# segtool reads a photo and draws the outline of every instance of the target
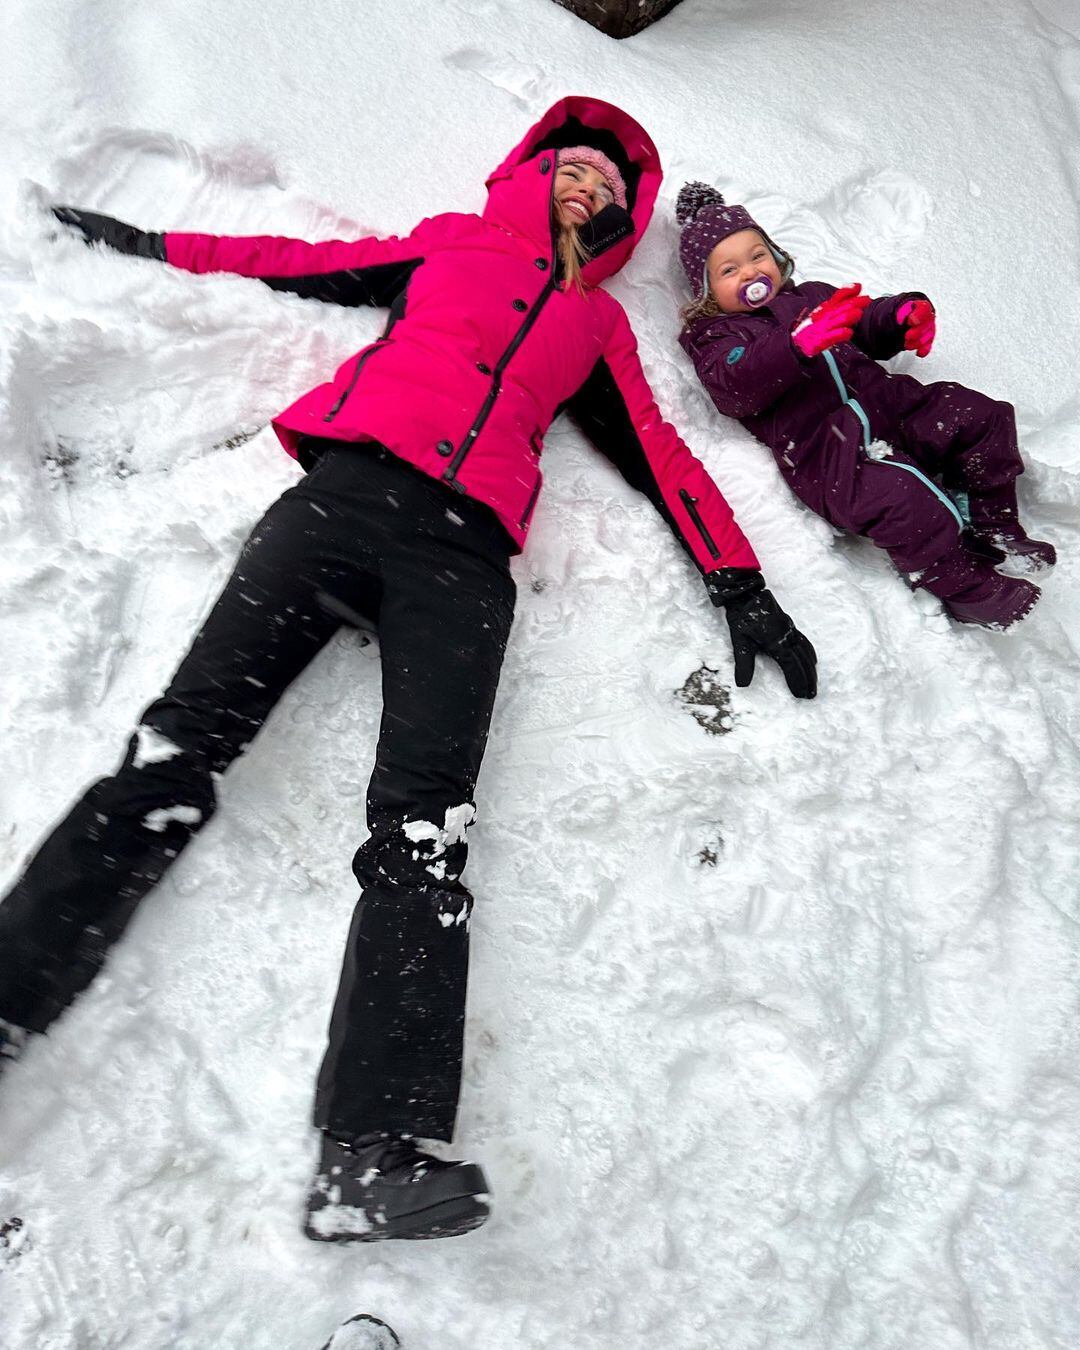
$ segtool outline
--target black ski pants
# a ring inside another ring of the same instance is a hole
[[[377,630],[382,664],[383,715],[367,800],[369,836],[353,857],[360,888],[316,1092],[315,1124],[345,1139],[380,1130],[450,1140],[460,1087],[471,898],[460,879],[466,856],[465,836],[514,606],[509,537],[489,508],[456,494],[376,445],[307,441],[305,449],[323,454],[311,472],[270,507],[245,544],[237,566],[166,692],[146,709],[118,773],[93,785],[43,843],[0,908],[0,1017],[40,1033],[91,980],[140,901],[216,808],[215,780],[248,745],[281,695],[348,617]]]

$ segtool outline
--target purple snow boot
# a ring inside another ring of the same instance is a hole
[[[976,556],[958,540],[942,557],[921,572],[914,583],[915,587],[925,589],[942,601],[948,613],[959,622],[979,625],[999,631],[1009,629],[1031,612],[1040,597],[1040,589],[1025,579],[1003,575],[996,571],[989,560]]]
[[[1030,538],[1020,523],[1014,483],[989,493],[969,495],[969,504],[972,534],[978,543],[1001,552],[1013,569],[1027,575],[1048,571],[1056,563],[1056,550],[1051,543]]]

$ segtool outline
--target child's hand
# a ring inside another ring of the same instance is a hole
[[[792,329],[792,342],[804,357],[815,356],[837,344],[851,340],[854,329],[870,301],[870,297],[860,294],[861,284],[855,283],[838,290],[814,309]]]
[[[896,312],[897,323],[906,328],[904,339],[905,349],[915,351],[918,357],[926,357],[930,351],[936,334],[936,320],[934,307],[927,299],[917,299],[901,304]]]

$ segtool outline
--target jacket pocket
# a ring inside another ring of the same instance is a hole
[[[519,528],[523,530],[526,528],[530,520],[536,504],[540,489],[542,480],[538,473],[536,481],[532,490],[525,509],[519,521]]]
[[[393,339],[381,339],[362,352],[357,361],[352,374],[345,388],[328,412],[324,415],[323,422],[330,422],[335,418],[353,391],[362,370],[368,361],[376,352],[392,343]]]
[[[719,559],[721,555],[697,508],[698,499],[694,497],[685,489],[680,489],[679,495],[690,517],[706,546],[714,559]]]

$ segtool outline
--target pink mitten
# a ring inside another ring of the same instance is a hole
[[[853,331],[863,312],[870,303],[870,297],[860,294],[861,284],[855,283],[838,290],[797,323],[792,330],[792,342],[803,356],[812,357],[837,344],[851,340]]]
[[[907,329],[904,339],[905,349],[915,351],[918,357],[926,357],[930,351],[936,334],[936,324],[935,311],[931,303],[923,298],[901,304],[896,312],[896,321]]]

